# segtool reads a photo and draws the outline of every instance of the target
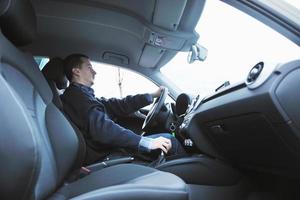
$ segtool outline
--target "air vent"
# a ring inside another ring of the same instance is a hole
[[[255,81],[258,77],[262,71],[264,66],[264,63],[262,62],[260,62],[254,66],[250,71],[248,75],[246,80],[246,84],[251,84],[255,82]]]

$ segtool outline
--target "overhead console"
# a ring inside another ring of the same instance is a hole
[[[282,174],[292,176],[300,176],[300,94],[299,90],[300,84],[300,60],[299,60],[276,66],[269,66],[262,62],[254,66],[250,72],[245,83],[240,84],[227,88],[204,100],[194,113],[188,122],[188,133],[195,143],[198,148],[206,153],[218,158],[228,160],[242,167]]]

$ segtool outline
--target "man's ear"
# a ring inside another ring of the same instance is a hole
[[[79,76],[80,70],[79,72],[79,68],[73,68],[72,71],[73,75],[78,76]]]

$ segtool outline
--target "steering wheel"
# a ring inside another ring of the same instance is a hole
[[[142,130],[144,131],[150,128],[152,124],[155,120],[155,119],[158,115],[161,109],[164,104],[166,98],[168,94],[168,90],[167,88],[163,88],[159,97],[157,98],[156,99],[153,104],[146,117],[142,126]]]

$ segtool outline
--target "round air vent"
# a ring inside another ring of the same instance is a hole
[[[248,75],[246,80],[246,84],[250,84],[254,83],[256,79],[257,79],[259,75],[262,71],[264,66],[264,63],[262,62],[260,62],[254,66],[250,71]]]

